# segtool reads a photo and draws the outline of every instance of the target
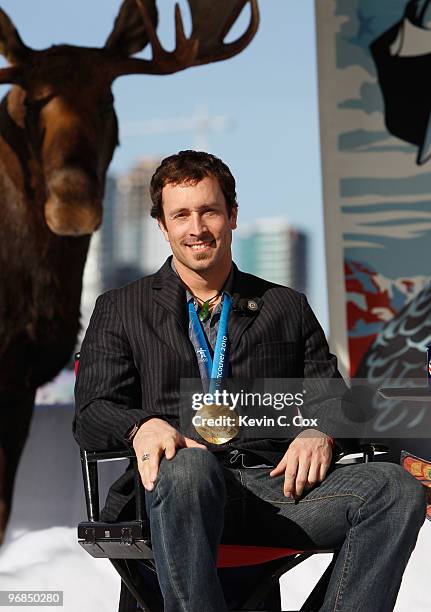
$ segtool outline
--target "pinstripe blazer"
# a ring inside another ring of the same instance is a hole
[[[174,427],[179,428],[180,378],[200,378],[195,352],[189,338],[185,285],[172,269],[169,257],[159,271],[124,287],[107,292],[98,298],[82,345],[80,363],[75,389],[76,411],[73,427],[74,436],[82,448],[93,450],[125,447],[124,434],[135,422],[146,416],[155,416],[167,419]],[[339,378],[336,358],[330,354],[324,334],[304,295],[289,288],[271,283],[252,275],[240,272],[234,264],[233,307],[229,316],[229,359],[232,378]],[[112,487],[104,513],[104,520],[114,520],[134,493],[129,471]],[[267,460],[278,461],[287,449],[288,440],[235,441],[234,448],[247,448]],[[339,402],[330,399],[318,407],[315,416],[319,416],[319,428],[330,435],[337,416]],[[254,298],[260,307],[255,311],[238,307],[247,298]]]

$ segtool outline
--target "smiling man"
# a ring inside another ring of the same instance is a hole
[[[153,210],[153,214],[161,215],[158,219],[160,228],[171,247],[175,266],[179,276],[189,288],[206,299],[219,293],[231,270],[232,264],[231,250],[232,232],[236,227],[237,205],[233,202],[229,210],[219,181],[212,175],[204,177],[198,182],[194,181],[177,184],[167,183],[163,188],[163,206],[161,210]],[[154,183],[153,191],[154,197],[158,199],[158,188]]]
[[[158,576],[167,612],[226,612],[229,608],[215,567],[219,542],[298,548],[341,548],[321,610],[344,612],[385,612],[393,610],[402,576],[425,516],[425,494],[419,483],[398,465],[384,463],[353,465],[334,470],[335,454],[344,441],[331,438],[341,403],[336,397],[323,400],[313,415],[320,428],[303,431],[294,438],[235,439],[218,445],[180,430],[180,379],[200,377],[205,386],[219,369],[224,379],[274,378],[327,379],[341,379],[321,329],[303,294],[239,271],[231,259],[232,232],[238,223],[235,181],[228,167],[217,157],[203,152],[185,151],[164,159],[151,180],[152,215],[172,248],[172,255],[157,273],[99,297],[83,344],[76,388],[76,416],[73,433],[82,447],[93,450],[133,445],[145,491],[145,500]],[[104,510],[103,520],[115,520],[124,514],[133,494],[133,475],[129,472],[113,486]]]

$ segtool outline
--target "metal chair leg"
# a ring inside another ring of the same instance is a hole
[[[125,610],[119,610],[119,612],[129,612],[137,610],[144,612],[163,612],[163,602],[159,600],[157,594],[148,589],[140,575],[136,560],[132,559],[109,559],[121,578],[122,582],[121,593],[123,593],[123,587],[128,590],[135,602],[135,608],[125,608]],[[130,598],[124,593],[125,606],[130,604]],[[136,603],[141,607],[136,608]],[[120,599],[121,602],[121,594]]]
[[[138,608],[137,607],[137,602],[134,596],[130,592],[122,580],[121,585],[120,598],[119,603],[118,612],[137,612]]]
[[[300,609],[300,612],[315,612],[321,609],[323,605],[328,585],[337,559],[338,553],[334,553],[332,560],[324,572],[308,597]]]
[[[277,585],[280,578],[283,574],[305,560],[314,553],[308,552],[304,552],[288,558],[274,561],[267,563],[267,570],[266,575],[262,578],[257,586],[247,598],[242,607],[244,611],[257,609],[260,604],[273,590],[275,585]]]

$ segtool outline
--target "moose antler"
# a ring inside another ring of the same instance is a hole
[[[259,16],[257,0],[187,0],[191,11],[192,19],[192,32],[189,39],[185,34],[181,10],[178,4],[175,5],[175,23],[176,43],[174,51],[168,52],[161,45],[156,32],[155,26],[144,0],[135,0],[141,13],[147,36],[152,48],[153,56],[152,60],[133,58],[118,60],[113,68],[116,76],[138,73],[151,74],[170,74],[190,67],[227,59],[241,52],[250,42],[256,33],[259,22]],[[249,24],[246,30],[239,39],[230,43],[223,42],[237,18],[246,4],[250,4],[251,10],[251,16]]]
[[[158,14],[155,0],[123,0],[113,31],[108,38],[104,48],[108,65],[106,69],[113,79],[121,75],[134,74],[170,74],[190,67],[227,59],[241,52],[252,40],[257,30],[259,22],[259,14],[257,0],[187,0],[191,11],[192,21],[192,32],[188,39],[185,34],[181,10],[178,4],[175,5],[175,23],[176,43],[174,51],[168,52],[162,46],[156,33]],[[25,84],[26,61],[34,52],[22,42],[13,24],[4,12],[0,9],[0,32],[8,43],[5,48],[0,43],[0,55],[4,55],[14,65],[0,70],[0,84]],[[225,38],[243,9],[248,3],[251,9],[251,17],[246,31],[234,42],[224,43]],[[150,42],[153,56],[151,60],[129,57],[145,47]]]
[[[0,8],[0,55],[4,56],[12,66],[0,69],[0,84],[17,84],[21,82],[23,74],[21,69],[18,65],[25,62],[33,51],[26,45],[25,45],[13,23],[4,11]]]

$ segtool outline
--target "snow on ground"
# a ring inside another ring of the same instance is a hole
[[[68,612],[117,612],[121,581],[107,559],[94,559],[77,544],[76,525],[86,517],[79,454],[70,433],[73,410],[70,406],[48,407],[39,406],[36,410],[28,443],[25,449],[19,471],[12,517],[3,547],[0,552],[0,590],[63,590],[64,596],[63,611]],[[395,612],[427,612],[430,608],[427,579],[431,546],[431,523],[427,521],[421,531],[417,545],[405,574]],[[282,580],[282,596],[284,609],[298,608],[330,560],[326,554],[313,557],[290,572]],[[123,462],[103,466],[101,474],[101,494],[124,468]],[[27,606],[15,606],[14,610],[23,612],[35,608]]]
[[[115,612],[118,608],[120,579],[107,559],[94,559],[76,543],[76,529],[65,527],[51,527],[53,528],[34,531],[11,532],[0,558],[0,578],[1,590],[63,590],[63,611],[68,612]],[[14,610],[27,611],[33,607],[15,606]]]

